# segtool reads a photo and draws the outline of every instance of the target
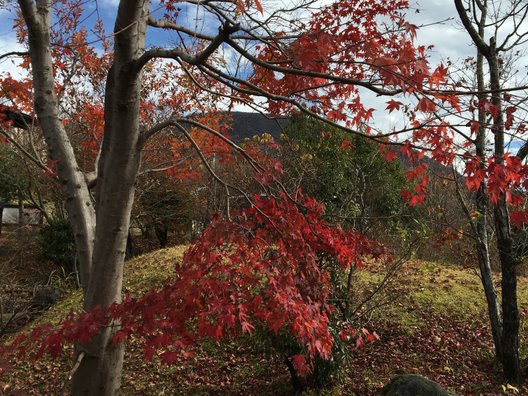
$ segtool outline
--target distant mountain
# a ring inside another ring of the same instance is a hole
[[[286,124],[288,118],[284,116],[278,117],[274,117],[264,114],[249,112],[231,112],[232,124],[228,132],[231,137],[235,142],[239,143],[244,141],[244,139],[249,139],[256,135],[261,135],[265,133],[271,134],[275,139],[279,138],[282,129]]]
[[[246,139],[250,139],[256,135],[261,135],[265,133],[269,133],[278,141],[282,128],[286,126],[288,119],[286,116],[276,117],[259,113],[251,112],[231,112],[232,124],[228,132],[234,142],[241,143]],[[426,156],[421,160],[426,163],[430,172],[436,175],[449,178],[453,176],[452,167],[440,164]],[[405,169],[409,169],[416,165],[411,163],[400,154],[398,156]],[[457,176],[461,177],[457,171]]]

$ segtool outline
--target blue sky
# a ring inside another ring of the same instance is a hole
[[[435,65],[449,58],[455,62],[475,53],[471,45],[468,34],[464,32],[460,25],[456,20],[456,11],[452,0],[418,0],[410,9],[407,17],[409,21],[419,26],[425,25],[418,30],[418,43],[426,45],[433,45],[434,47],[430,53],[430,64]],[[218,31],[218,21],[200,11],[193,5],[181,3],[181,9],[178,19],[179,24],[195,27],[204,33],[213,34]],[[375,119],[379,127],[386,130],[401,123],[401,115],[396,112],[389,114],[385,111],[387,98],[379,98],[365,91],[362,95],[365,106],[377,108]],[[12,14],[4,10],[0,10],[0,54],[6,52],[20,49],[12,28]],[[117,8],[118,0],[98,0],[88,2],[92,12],[97,8],[98,14],[103,20],[108,31],[112,31]],[[163,46],[178,41],[176,34],[162,30],[149,28],[148,46]],[[5,60],[0,65],[0,72],[7,71],[17,74],[16,65],[10,60]],[[268,0],[276,4],[283,4],[292,0]],[[153,5],[153,10],[159,7],[159,0],[154,0]],[[263,5],[268,4],[266,0],[262,0]],[[528,64],[528,55],[524,64]],[[95,12],[90,18],[95,18]]]
[[[449,57],[454,60],[463,58],[473,53],[468,35],[464,32],[456,21],[456,12],[453,2],[449,0],[418,0],[409,10],[408,19],[417,26],[443,21],[447,21],[439,25],[425,26],[420,28],[418,32],[418,41],[423,44],[434,45],[434,49],[430,52],[432,64],[437,63]],[[214,34],[218,29],[218,21],[198,11],[194,5],[181,3],[181,11],[179,17],[179,23],[192,27],[196,26],[205,33]],[[16,40],[12,27],[13,14],[4,10],[0,10],[0,54],[20,48]],[[87,3],[92,10],[97,7],[99,15],[103,20],[108,31],[112,30],[117,8],[118,0],[98,0]],[[157,29],[149,29],[149,45],[165,45],[175,38],[175,34]],[[12,68],[3,61],[0,65],[0,71]],[[159,1],[153,1],[153,10],[159,9]],[[262,0],[262,4],[266,4],[266,0]]]
[[[457,28],[455,23],[451,21],[440,26],[424,27],[419,30],[418,38],[421,43],[434,45],[434,49],[431,53],[433,64],[447,57],[454,59],[465,57],[471,49],[467,35]],[[421,8],[421,12],[410,11],[408,16],[411,21],[418,25],[441,21],[455,16],[455,9],[451,1],[443,0],[423,0],[415,5]],[[197,13],[195,5],[182,4],[179,19],[179,23],[190,26],[196,26],[205,33],[215,33],[218,29],[218,22],[201,12]],[[12,21],[13,15],[3,10],[0,13],[0,54],[9,51],[19,48],[12,27]],[[103,20],[108,31],[112,30],[117,8],[118,0],[98,0],[90,3],[93,10],[97,4],[98,14]],[[148,44],[152,46],[164,45],[176,38],[175,34],[157,29],[149,29]],[[0,64],[0,71],[14,69],[6,61]],[[156,9],[159,3],[155,1],[152,9]],[[261,3],[266,4],[265,0]]]

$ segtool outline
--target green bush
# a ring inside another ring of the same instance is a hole
[[[71,225],[67,219],[55,219],[50,221],[41,229],[39,237],[39,252],[42,259],[51,261],[64,268],[67,273],[75,272],[75,267],[74,262],[76,249],[73,231]]]
[[[325,212],[332,221],[339,222],[345,229],[353,228],[373,238],[380,238],[380,229],[392,232],[396,221],[408,215],[408,208],[401,196],[401,190],[412,187],[406,177],[402,161],[398,160],[387,161],[379,150],[379,145],[360,136],[353,136],[313,118],[300,115],[295,115],[290,117],[282,135],[284,150],[282,162],[290,181],[286,181],[286,185],[301,187],[304,193],[313,197],[325,204]]]

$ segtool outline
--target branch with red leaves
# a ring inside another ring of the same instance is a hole
[[[185,254],[182,262],[171,279],[165,285],[138,298],[126,297],[122,303],[115,303],[106,309],[98,308],[77,316],[72,313],[58,326],[45,325],[36,327],[28,334],[20,334],[11,345],[3,347],[5,351],[34,354],[38,359],[43,353],[60,354],[66,342],[75,341],[87,343],[104,327],[121,323],[113,342],[119,342],[133,335],[144,339],[144,357],[151,360],[157,353],[163,362],[169,364],[181,354],[188,354],[190,346],[204,338],[219,339],[252,332],[256,326],[263,326],[273,333],[286,331],[292,334],[304,351],[304,357],[310,362],[317,356],[330,359],[333,341],[329,328],[329,319],[336,309],[329,300],[333,292],[329,273],[321,263],[322,257],[331,258],[343,269],[364,266],[364,258],[369,255],[378,258],[385,252],[378,245],[359,234],[334,227],[322,220],[323,204],[299,193],[299,202],[293,202],[285,196],[279,199],[255,196],[253,206],[234,213],[230,221],[216,216],[199,239]]]

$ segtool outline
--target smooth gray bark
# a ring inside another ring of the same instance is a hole
[[[90,276],[95,232],[95,212],[90,194],[83,175],[78,166],[71,143],[59,116],[58,101],[55,91],[55,84],[51,54],[50,37],[50,23],[51,1],[40,0],[35,3],[31,0],[19,0],[22,13],[28,29],[28,41],[33,75],[34,97],[34,105],[48,149],[50,158],[58,161],[57,170],[66,207],[74,232],[81,275],[81,281],[85,290]]]
[[[105,131],[101,158],[99,162],[96,194],[97,200],[97,221],[92,273],[85,297],[84,308],[88,310],[98,306],[104,307],[121,300],[123,268],[130,217],[134,196],[134,186],[140,162],[140,146],[139,139],[140,71],[135,66],[137,60],[144,52],[149,1],[143,0],[133,1],[129,0],[120,2],[115,29],[115,59],[107,79],[107,95],[105,103]],[[120,388],[124,349],[124,343],[113,344],[111,340],[117,328],[103,330],[90,345],[78,345],[76,353],[84,353],[83,359],[73,378],[72,393],[76,395],[117,395]]]
[[[105,133],[96,187],[97,209],[94,208],[85,176],[79,169],[70,140],[60,119],[58,101],[55,91],[50,39],[50,22],[51,0],[18,0],[29,32],[29,52],[31,57],[35,96],[35,109],[52,159],[58,160],[58,175],[66,203],[66,207],[75,232],[84,293],[84,309],[89,310],[98,306],[105,307],[121,299],[123,264],[131,210],[134,197],[134,185],[140,161],[139,127],[140,77],[141,68],[137,68],[137,61],[144,52],[149,0],[121,1],[115,26],[115,40],[114,63],[109,73],[105,101]],[[102,331],[89,345],[76,345],[76,357],[82,357],[72,380],[72,395],[117,395],[120,387],[124,348],[124,343],[114,344],[110,341],[117,327]]]

